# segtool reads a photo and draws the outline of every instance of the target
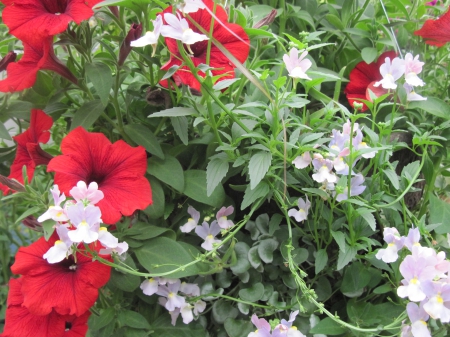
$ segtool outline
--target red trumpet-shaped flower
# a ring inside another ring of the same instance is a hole
[[[372,91],[377,97],[387,93],[387,91],[381,87],[374,87],[374,84],[383,78],[380,72],[380,66],[385,62],[385,58],[388,57],[392,60],[398,55],[393,51],[389,51],[381,54],[377,61],[369,64],[362,62],[358,63],[354,69],[349,73],[350,81],[344,91],[351,106],[354,107],[354,103],[362,103],[359,99],[371,101],[368,89]],[[368,110],[368,107],[363,103],[362,111]]]
[[[41,165],[46,165],[52,157],[41,149],[39,143],[47,143],[50,138],[50,133],[48,130],[52,127],[53,121],[51,117],[41,110],[33,109],[31,112],[30,125],[27,130],[13,138],[17,143],[17,149],[16,156],[11,166],[9,178],[15,179],[21,183],[24,183],[23,179],[22,170],[23,166],[26,166],[27,170],[28,182],[32,180],[34,172],[36,166]],[[9,192],[9,188],[0,184],[0,188],[5,194]]]
[[[443,46],[445,44],[450,41],[450,9],[444,15],[439,18],[435,20],[427,20],[424,24],[421,29],[414,32],[414,35],[418,35],[425,39],[425,43],[439,47]]]
[[[90,311],[87,311],[79,317],[75,316],[61,315],[52,310],[48,315],[41,316],[31,314],[26,307],[21,306],[25,298],[21,292],[22,284],[22,278],[10,280],[4,331],[0,336],[5,337],[34,337],[38,336],[53,337],[78,337],[85,336],[88,329],[87,322],[90,315]]]
[[[110,267],[97,261],[92,261],[92,257],[86,256],[86,252],[82,253],[76,253],[76,261],[72,256],[58,263],[50,264],[42,257],[54,244],[58,237],[55,232],[47,242],[43,237],[29,246],[20,248],[16,255],[15,263],[11,267],[12,273],[22,275],[22,283],[21,292],[24,299],[22,304],[32,315],[49,315],[53,310],[60,315],[70,315],[81,316],[94,304],[98,296],[98,289],[106,284],[110,277]]]
[[[71,189],[81,180],[87,183],[96,182],[105,196],[97,205],[101,209],[103,222],[107,224],[113,224],[119,221],[122,215],[129,216],[137,209],[143,210],[152,203],[152,197],[150,185],[145,176],[147,161],[145,150],[141,145],[135,148],[120,140],[112,144],[102,133],[89,133],[80,126],[72,131],[63,139],[61,147],[63,154],[52,159],[49,164],[47,171],[55,173],[54,182],[59,186],[60,190],[68,195]]]
[[[215,7],[215,15],[214,26],[212,30],[212,36],[220,42],[239,62],[243,63],[247,59],[249,52],[249,39],[243,28],[239,25],[227,22],[228,18],[227,14],[223,8],[218,5],[214,6],[213,0],[202,0],[212,13]],[[220,51],[218,47],[211,43],[210,57],[209,66],[216,69],[212,71],[213,76],[223,75],[219,80],[234,78],[234,66],[227,56]],[[203,34],[190,20],[194,21],[203,28],[206,32],[210,32],[212,16],[207,9],[200,9],[194,13],[189,13],[190,18],[187,19],[190,28],[197,33]],[[187,66],[182,66],[173,74],[172,78],[177,86],[183,84],[200,91],[200,84],[195,78]],[[195,66],[207,63],[208,41],[201,41],[190,45],[190,49],[193,53],[191,59]],[[169,61],[160,69],[167,70],[173,66],[182,64],[182,60],[176,40],[166,36],[165,40],[171,55]],[[161,13],[172,13],[173,9],[171,5]],[[159,83],[165,87],[169,87],[166,79]],[[198,74],[204,78],[205,74],[199,71]]]
[[[55,56],[53,49],[53,37],[48,37],[30,43],[23,41],[24,49],[24,54],[18,62],[9,63],[6,69],[8,75],[6,79],[0,81],[0,92],[11,92],[20,91],[32,87],[36,80],[37,72],[40,70],[51,70],[66,78],[76,84],[77,80],[67,67]]]
[[[89,19],[93,15],[92,6],[100,2],[101,0],[26,0],[0,0],[6,6],[2,14],[2,18],[4,22],[9,28],[9,33],[26,42],[35,41],[45,37],[56,35],[66,30],[69,23],[74,20],[78,25],[81,21]]]

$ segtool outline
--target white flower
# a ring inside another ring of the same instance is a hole
[[[150,296],[156,293],[157,293],[159,285],[157,278],[152,278],[144,280],[142,283],[141,282],[140,288],[143,292],[146,295]]]
[[[311,67],[312,63],[311,61],[304,58],[308,55],[308,51],[304,51],[300,56],[298,56],[299,52],[296,48],[291,48],[289,55],[285,54],[283,57],[283,60],[289,73],[289,76],[293,78],[298,78],[310,80],[312,79],[305,73]]]
[[[39,222],[43,222],[50,219],[60,222],[64,222],[68,220],[67,216],[63,208],[59,205],[66,200],[64,193],[60,194],[59,188],[58,185],[54,185],[53,189],[50,190],[52,194],[52,196],[54,200],[54,205],[50,206],[48,210],[37,219]]]
[[[170,13],[165,13],[164,18],[168,25],[163,25],[161,28],[161,35],[171,38],[179,40],[183,43],[189,45],[202,41],[210,39],[206,35],[197,33],[190,28],[188,23],[186,19],[182,18],[178,15],[178,17]]]
[[[309,152],[304,152],[301,156],[297,156],[292,162],[297,169],[301,169],[305,168],[310,165],[312,160],[311,156]]]
[[[200,218],[200,213],[191,206],[189,206],[187,211],[191,216],[192,217],[188,219],[187,223],[180,227],[181,232],[187,233],[192,231],[197,225]]]
[[[377,87],[381,85],[384,89],[396,89],[397,87],[396,81],[404,74],[405,70],[405,61],[397,57],[393,59],[392,64],[389,57],[385,57],[385,62],[380,67],[380,72],[383,77],[382,81],[375,82],[374,87]]]
[[[419,74],[422,70],[424,63],[425,62],[421,62],[418,60],[419,56],[418,54],[414,59],[411,53],[407,53],[405,56],[405,79],[406,83],[412,86],[423,86],[425,83],[416,75]]]
[[[405,83],[404,86],[407,95],[406,100],[409,101],[418,101],[427,100],[427,98],[420,95],[415,92],[413,87],[407,83]]]
[[[301,198],[299,198],[298,203],[299,210],[294,209],[294,208],[289,210],[288,213],[289,216],[294,217],[297,222],[301,222],[307,219],[309,209],[311,205],[306,195],[306,201],[305,201]]]
[[[158,42],[159,37],[161,33],[162,23],[162,16],[160,15],[159,14],[153,22],[154,31],[148,31],[140,38],[130,43],[130,46],[135,47],[143,47],[149,45],[153,46],[153,53],[152,55],[153,57],[156,51],[156,46]]]
[[[86,206],[90,204],[94,205],[104,198],[104,195],[102,191],[98,190],[98,184],[95,182],[91,182],[88,187],[84,181],[78,181],[77,186],[72,188],[69,193],[77,202],[82,202]]]
[[[177,5],[177,8],[180,9],[183,14],[184,15],[190,13],[194,13],[198,11],[200,9],[205,9],[206,7],[202,0],[185,0],[184,3],[180,4]]]
[[[201,247],[208,251],[212,250],[213,248],[213,244],[216,244],[221,242],[221,240],[218,240],[214,237],[221,232],[221,228],[216,220],[215,220],[211,223],[211,227],[207,222],[203,222],[202,226],[197,226],[195,230],[195,231],[197,235],[205,240],[201,245]]]

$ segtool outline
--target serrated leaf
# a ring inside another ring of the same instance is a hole
[[[222,185],[218,185],[214,190],[211,195],[207,196],[206,183],[206,171],[198,170],[189,170],[184,172],[185,187],[184,192],[185,195],[199,202],[218,208],[222,206],[225,199],[225,193]]]
[[[172,117],[171,120],[173,126],[176,133],[180,138],[184,145],[188,145],[188,122],[186,118],[187,117],[181,116],[179,117]]]
[[[85,63],[86,72],[85,72],[88,79],[93,85],[104,107],[108,104],[109,96],[113,83],[113,78],[111,73],[111,69],[104,63],[95,62],[95,63]]]
[[[97,100],[90,101],[83,104],[76,112],[72,120],[71,126],[71,130],[75,129],[76,127],[81,126],[86,129],[87,129],[93,125],[95,121],[99,118],[105,107],[101,101],[97,99]]]
[[[272,153],[264,151],[260,151],[253,155],[250,160],[249,165],[250,184],[250,188],[253,189],[257,186],[267,173],[271,163],[272,157]]]
[[[341,252],[345,253],[346,251],[347,246],[346,245],[345,234],[341,232],[330,231],[332,235],[339,247]]]
[[[328,262],[328,257],[327,253],[325,249],[321,249],[317,251],[315,259],[315,272],[316,276],[320,271],[322,271],[327,264]]]
[[[386,169],[383,171],[391,183],[393,187],[397,190],[400,188],[399,181],[398,177],[395,171],[390,169]]]
[[[162,150],[159,142],[155,135],[148,128],[141,124],[129,124],[124,126],[125,133],[133,140],[136,144],[141,145],[150,153],[164,160],[164,154]]]
[[[365,208],[359,208],[358,207],[357,212],[371,228],[374,232],[376,229],[376,221],[374,216],[369,209]]]
[[[405,166],[402,171],[401,175],[404,177],[410,182],[415,174],[416,174],[420,166],[419,161],[415,161]]]
[[[174,117],[187,116],[196,115],[196,110],[192,108],[179,107],[175,107],[173,108],[164,110],[157,112],[154,113],[148,116],[148,118],[161,117]]]
[[[243,200],[241,204],[241,210],[243,210],[257,200],[266,196],[267,196],[270,190],[269,186],[266,182],[262,181],[255,189],[251,189],[249,184],[247,187],[245,191]]]
[[[176,158],[166,154],[165,159],[161,159],[156,157],[151,157],[148,162],[147,172],[151,175],[157,178],[161,181],[171,186],[180,192],[184,192],[185,182],[184,175],[182,166]]]
[[[258,252],[261,259],[263,261],[266,263],[271,263],[273,260],[273,253],[278,246],[278,241],[274,239],[271,238],[269,239],[262,240],[258,246]]]
[[[229,169],[229,164],[227,160],[223,158],[213,158],[208,164],[206,174],[207,172],[207,196],[210,196],[216,187],[226,175]]]

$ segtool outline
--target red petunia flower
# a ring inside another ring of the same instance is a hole
[[[439,47],[443,46],[445,44],[450,41],[450,9],[444,15],[439,18],[435,20],[426,20],[422,28],[414,32],[414,35],[420,36],[425,39],[425,43]]]
[[[227,22],[228,16],[224,9],[220,5],[216,5],[216,10],[215,15],[220,20],[214,19],[213,37],[219,41],[239,62],[244,63],[248,56],[249,52],[249,39],[243,28],[239,25]],[[226,74],[218,80],[234,78],[234,65],[212,42],[210,53],[210,60],[209,65],[214,68],[219,68],[212,71],[213,76]],[[195,78],[187,66],[182,66],[171,76],[177,86],[183,84],[200,91],[200,84]],[[191,59],[196,67],[201,64],[206,64],[207,49],[208,41],[200,41],[189,46],[193,53]],[[160,69],[167,70],[176,65],[179,66],[182,64],[182,59],[178,50],[177,41],[171,38],[164,38],[171,55],[170,60]],[[189,14],[190,18],[196,22],[208,32],[210,31],[212,15],[205,9],[199,9],[197,12]],[[211,0],[203,0],[203,3],[213,12],[214,2]],[[187,17],[190,28],[197,33],[204,34],[193,25]],[[171,5],[161,13],[172,13],[173,9]],[[168,81],[164,80],[159,83],[164,87],[168,87]],[[204,78],[205,74],[199,70],[198,74]]]
[[[85,336],[88,329],[87,321],[91,313],[88,311],[79,317],[74,316],[60,315],[53,311],[44,316],[32,315],[22,304],[24,299],[21,291],[22,283],[22,278],[10,280],[4,331],[0,336],[5,337],[34,337],[38,336],[53,337],[78,337]]]
[[[48,37],[31,43],[23,42],[24,48],[24,53],[21,59],[17,62],[9,63],[6,69],[8,77],[5,79],[0,81],[0,92],[14,92],[23,90],[32,87],[36,80],[37,72],[40,70],[51,70],[66,78],[76,84],[77,83],[77,79],[70,71],[55,55],[53,49],[53,37]]]
[[[49,130],[53,124],[53,119],[41,110],[33,109],[31,112],[30,125],[27,130],[13,138],[17,143],[17,149],[16,156],[11,166],[9,178],[15,179],[23,184],[23,180],[22,169],[24,165],[27,167],[27,171],[28,181],[31,182],[34,172],[36,166],[41,165],[46,165],[52,157],[41,149],[39,143],[47,143],[50,138],[50,134]],[[9,188],[0,184],[0,188],[5,194],[9,192]]]
[[[44,37],[53,36],[58,34],[66,30],[70,22],[74,20],[78,25],[81,21],[89,19],[93,14],[92,7],[102,0],[92,0],[88,1],[82,0],[13,0],[0,0],[6,6],[2,14],[2,18],[4,22],[9,28],[9,33],[26,42],[35,41]]]
[[[374,84],[382,79],[382,76],[380,72],[380,66],[385,62],[385,58],[389,57],[391,60],[397,56],[396,51],[387,51],[380,55],[377,61],[369,64],[362,62],[358,63],[354,69],[349,73],[350,81],[344,91],[351,106],[354,107],[354,103],[362,103],[359,99],[371,101],[368,91],[369,89],[378,97],[388,92],[381,87],[373,87]],[[368,107],[363,103],[362,111],[368,110]]]
[[[54,244],[58,237],[55,232],[47,242],[43,237],[29,246],[20,248],[16,255],[15,262],[11,268],[12,273],[22,275],[22,283],[21,292],[24,298],[22,306],[26,308],[34,315],[47,315],[54,311],[61,315],[70,315],[81,316],[93,306],[98,296],[98,289],[106,284],[110,277],[110,267],[97,261],[92,261],[92,257],[87,257],[85,253],[76,253],[76,262],[72,256],[58,263],[50,264],[42,257]]]
[[[114,224],[119,221],[122,215],[130,216],[138,209],[143,210],[152,203],[152,196],[150,184],[144,175],[147,167],[147,161],[145,149],[141,146],[134,148],[121,140],[113,144],[101,133],[89,133],[80,126],[72,131],[63,139],[61,147],[63,154],[52,159],[48,165],[47,171],[55,173],[54,183],[59,186],[60,190],[68,195],[70,190],[81,180],[88,184],[95,181],[105,196],[97,205],[101,209],[103,222],[107,224]]]

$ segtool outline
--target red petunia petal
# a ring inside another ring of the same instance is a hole
[[[121,140],[113,144],[101,133],[90,133],[79,127],[72,131],[63,139],[61,148],[63,155],[54,158],[50,161],[47,171],[55,172],[55,182],[62,192],[68,193],[80,180],[85,181],[87,184],[94,181],[98,183],[100,189],[104,194],[104,199],[97,203],[102,212],[102,221],[107,224],[113,224],[120,220],[121,215],[129,216],[137,209],[145,209],[152,201],[150,184],[144,176],[147,168],[147,160],[145,150],[142,146],[133,148]]]
[[[54,234],[48,242],[42,238],[27,247],[21,247],[17,253],[15,262],[11,268],[13,273],[22,275],[22,286],[21,290],[24,298],[23,304],[32,314],[41,315],[47,315],[53,310],[62,315],[74,315],[79,316],[85,313],[96,301],[99,288],[106,284],[110,276],[110,267],[96,261],[92,262],[92,258],[83,255],[79,253],[76,254],[76,263],[71,257],[59,263],[49,264],[42,256],[53,244],[57,238]]]
[[[444,15],[439,18],[435,20],[426,20],[422,28],[414,32],[414,35],[420,36],[425,39],[425,43],[436,46],[440,47],[450,41],[450,9]]]

